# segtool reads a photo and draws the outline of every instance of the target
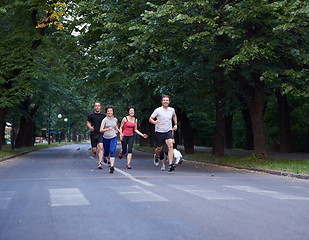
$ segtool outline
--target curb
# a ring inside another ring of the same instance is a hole
[[[41,149],[34,149],[32,150],[28,150],[15,155],[13,155],[0,159],[0,162],[14,158],[25,154],[39,150]]]
[[[268,174],[281,176],[288,177],[292,177],[300,179],[308,180],[309,179],[309,175],[305,174],[300,174],[288,172],[285,172],[276,170],[272,170],[256,168],[244,167],[227,164],[225,164],[214,162],[208,161],[204,161],[193,159],[184,158],[184,160],[195,162],[211,164],[215,165],[220,166],[228,167],[237,169],[250,171],[266,173]]]

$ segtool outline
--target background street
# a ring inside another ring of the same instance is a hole
[[[207,239],[211,240],[234,239],[241,240],[266,239],[277,240],[292,239],[303,240],[308,239],[309,233],[308,223],[309,219],[309,181],[305,180],[237,170],[195,162],[186,161],[172,173],[164,172],[153,165],[152,154],[133,151],[132,170],[125,170],[126,159],[116,159],[116,170],[112,175],[105,164],[102,171],[97,169],[97,161],[89,150],[91,144],[87,143],[45,149],[29,153],[0,163],[0,240],[55,240],[138,239]]]

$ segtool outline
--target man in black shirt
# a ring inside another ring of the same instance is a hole
[[[90,131],[91,132],[90,136],[92,149],[93,154],[96,155],[97,149],[98,146],[99,150],[98,156],[99,160],[99,164],[98,168],[102,170],[103,149],[103,142],[102,144],[103,137],[103,133],[100,133],[100,128],[102,120],[104,119],[106,115],[100,112],[101,110],[101,103],[99,102],[95,102],[94,105],[94,112],[90,113],[87,118],[86,125]]]

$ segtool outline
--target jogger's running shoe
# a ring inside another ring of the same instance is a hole
[[[120,160],[121,158],[122,160],[123,155],[121,151],[118,156]]]
[[[107,163],[108,162],[106,157],[103,157],[103,160],[106,165]]]
[[[99,162],[99,164],[97,168],[100,169],[102,169],[102,162]]]
[[[111,167],[110,168],[110,173],[113,173],[114,171],[115,170],[113,166]]]
[[[126,169],[131,169],[131,168],[130,164],[127,164],[126,167]]]
[[[165,171],[165,165],[162,165],[161,167],[161,171]]]
[[[154,164],[157,168],[159,165],[159,158],[155,156],[157,155],[155,153],[154,155]]]
[[[174,166],[172,164],[168,166],[168,172],[171,172],[175,170]]]

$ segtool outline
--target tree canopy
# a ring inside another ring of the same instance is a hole
[[[187,152],[192,152],[194,145],[212,146],[214,155],[223,155],[225,147],[253,149],[260,157],[267,157],[268,150],[295,151],[309,151],[309,127],[307,122],[309,89],[308,78],[308,20],[309,4],[305,1],[268,0],[216,1],[197,0],[183,1],[104,0],[94,1],[38,1],[17,2],[6,1],[0,10],[4,24],[1,34],[0,103],[2,124],[12,116],[29,117],[41,128],[46,127],[46,113],[72,112],[72,123],[76,133],[85,134],[84,120],[94,100],[99,100],[104,104],[115,104],[117,115],[124,115],[126,106],[130,104],[137,107],[142,128],[150,133],[154,130],[147,120],[154,108],[160,105],[160,97],[162,93],[170,95],[181,124],[177,142],[184,144]],[[18,125],[25,121],[22,117]]]

